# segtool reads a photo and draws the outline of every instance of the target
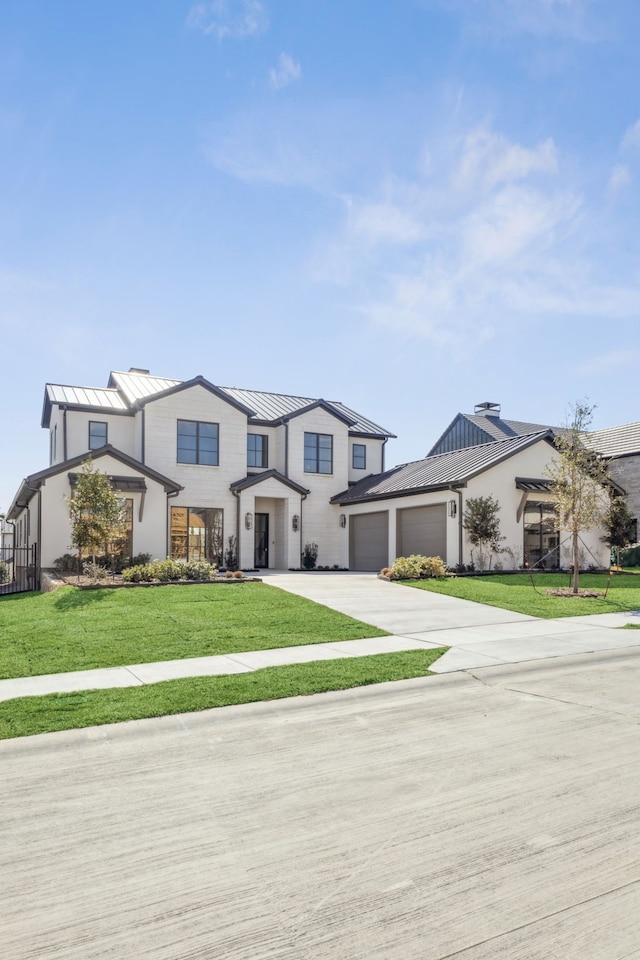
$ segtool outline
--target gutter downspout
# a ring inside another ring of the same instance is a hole
[[[285,464],[284,473],[285,477],[289,478],[289,421],[284,419],[283,423],[285,430]]]
[[[232,489],[232,493],[236,499],[236,546],[237,554],[236,558],[238,569],[242,569],[242,566],[240,562],[240,496],[238,490]],[[224,560],[224,554],[223,556],[223,562]]]
[[[67,459],[67,406],[62,406],[63,414],[63,459],[65,463]]]
[[[302,549],[303,535],[303,503],[306,499],[308,495],[307,493],[301,494],[300,507],[300,546]],[[304,550],[300,549],[300,564],[302,567],[302,559],[303,551]]]

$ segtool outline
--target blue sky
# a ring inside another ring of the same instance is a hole
[[[399,435],[388,447],[388,463],[421,458],[456,413],[485,400],[501,403],[504,417],[553,423],[564,422],[569,403],[586,398],[595,405],[594,428],[640,420],[636,388],[640,363],[640,81],[637,53],[640,7],[635,0],[251,0],[109,0],[4,0],[0,44],[0,312],[2,391],[0,509],[8,507],[22,477],[48,465],[47,435],[39,426],[45,381],[103,387],[111,369],[148,368],[157,375],[186,379],[199,374],[218,384],[341,400]]]

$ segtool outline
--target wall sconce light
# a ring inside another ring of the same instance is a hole
[[[251,512],[247,512],[245,515],[245,528],[248,530],[252,529],[253,521],[253,516]]]
[[[457,502],[453,499],[449,501],[449,517],[455,518],[457,514]]]
[[[345,514],[343,513],[344,514],[340,514],[339,520],[339,524],[341,528],[345,528],[346,527],[347,519]]]
[[[298,515],[293,515],[292,518],[292,529],[295,533],[296,532],[300,529],[299,528],[300,519]]]

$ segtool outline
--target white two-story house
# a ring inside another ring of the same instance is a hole
[[[68,501],[83,463],[90,456],[99,470],[108,475],[127,509],[127,555],[149,553],[153,558],[205,559],[221,563],[232,545],[238,568],[299,568],[305,544],[318,544],[318,565],[348,567],[349,560],[347,517],[331,498],[365,476],[384,471],[384,445],[392,433],[338,402],[216,386],[200,375],[185,382],[152,376],[148,370],[133,368],[126,372],[112,372],[106,389],[46,384],[41,424],[50,434],[50,462],[47,468],[24,479],[7,514],[16,532],[16,546],[35,546],[39,570],[53,567],[55,559],[72,549]]]

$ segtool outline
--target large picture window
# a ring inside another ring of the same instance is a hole
[[[542,569],[555,569],[559,567],[560,561],[558,554],[559,543],[558,520],[554,504],[549,502],[529,502],[525,505],[524,516],[524,534],[523,549],[528,567]]]
[[[247,467],[268,467],[268,437],[265,435],[247,434]]]
[[[95,450],[107,443],[108,431],[108,424],[105,422],[89,421],[89,425],[88,429],[89,433],[89,450]]]
[[[332,461],[332,455],[333,439],[332,435],[305,432],[304,437],[304,471],[310,473],[330,474],[333,472]]]
[[[177,420],[177,462],[187,464],[210,465],[218,466],[219,442],[219,425],[214,423],[181,420]]]
[[[118,536],[114,540],[107,544],[107,554],[112,555],[126,557],[131,557],[133,554],[133,498],[124,498],[119,500],[123,524]]]
[[[204,560],[218,564],[222,564],[223,540],[223,510],[219,508],[203,508],[171,507],[171,558],[178,560]]]

